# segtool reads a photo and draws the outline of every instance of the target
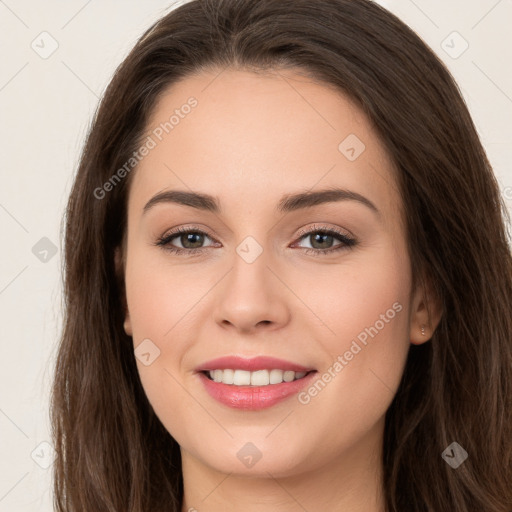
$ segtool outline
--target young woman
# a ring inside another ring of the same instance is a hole
[[[149,29],[117,70],[101,102],[86,142],[68,205],[65,236],[65,278],[66,312],[52,395],[52,419],[55,448],[55,502],[57,511],[181,512],[196,511],[505,512],[512,511],[512,260],[505,222],[507,213],[495,178],[463,99],[447,69],[419,37],[389,12],[368,0],[194,0],[176,8]]]

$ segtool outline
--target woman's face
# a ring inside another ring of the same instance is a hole
[[[419,290],[412,294],[410,268],[401,207],[392,163],[368,120],[354,104],[337,91],[290,71],[264,75],[232,70],[188,77],[166,91],[153,112],[130,188],[125,269],[127,308],[125,330],[133,339],[141,381],[156,415],[180,445],[185,459],[224,473],[294,475],[343,460],[361,461],[380,450],[385,414],[399,384],[410,342],[421,343],[420,327],[426,320]],[[209,195],[208,201],[193,195]],[[215,370],[209,379],[206,369]]]

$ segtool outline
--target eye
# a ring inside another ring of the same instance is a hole
[[[356,245],[357,241],[346,233],[333,228],[329,228],[314,225],[312,229],[300,233],[300,240],[309,240],[311,246],[310,248],[306,247],[304,252],[308,254],[319,255],[317,256],[329,254],[334,252],[347,249]],[[332,245],[335,240],[338,240],[340,243],[336,245]]]
[[[157,240],[156,246],[161,246],[166,250],[171,252],[180,254],[183,253],[190,253],[197,254],[210,246],[201,246],[204,242],[205,238],[211,238],[208,234],[202,230],[192,227],[186,228],[180,227],[174,231],[165,235]],[[181,247],[176,247],[170,244],[175,238],[181,245]]]
[[[206,246],[203,245],[206,239],[214,240],[211,236],[203,230],[191,226],[187,228],[180,227],[158,239],[155,245],[162,247],[165,250],[175,254],[182,254],[190,256],[200,254],[210,247],[214,246],[214,243]],[[330,228],[315,225],[312,229],[300,232],[299,240],[310,239],[311,247],[303,247],[305,253],[317,256],[329,254],[337,251],[344,250],[356,245],[357,241],[346,233]],[[177,247],[171,243],[176,239],[180,246]],[[335,240],[340,242],[336,245],[332,245]]]

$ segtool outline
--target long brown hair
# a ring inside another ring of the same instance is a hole
[[[402,382],[386,415],[383,462],[386,512],[508,512],[512,511],[512,260],[505,220],[510,220],[494,175],[462,96],[446,67],[413,31],[388,11],[368,0],[193,0],[173,10],[147,30],[116,71],[92,122],[68,203],[65,220],[65,319],[56,364],[51,406],[52,433],[57,456],[54,466],[54,496],[56,511],[133,512],[169,510],[180,512],[183,490],[179,446],[157,418],[144,393],[135,362],[132,341],[123,331],[124,301],[123,276],[115,273],[114,254],[126,230],[126,202],[132,173],[111,187],[104,186],[138,148],[152,108],[164,89],[188,75],[209,69],[298,69],[351,97],[371,120],[398,170],[397,184],[406,213],[408,245],[415,282],[427,278],[441,301],[442,318],[430,342],[411,347]],[[455,470],[440,455],[454,440],[465,449],[469,457]]]

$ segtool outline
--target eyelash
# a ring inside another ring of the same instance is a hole
[[[303,248],[304,252],[316,256],[322,256],[353,247],[357,244],[356,239],[350,237],[338,230],[331,228],[327,228],[315,225],[311,230],[299,232],[299,241],[310,235],[319,233],[337,238],[337,239],[343,243],[326,250],[310,248]],[[176,254],[188,253],[188,257],[198,255],[205,251],[208,247],[192,249],[187,249],[170,246],[170,241],[180,235],[191,233],[205,235],[210,238],[213,239],[208,233],[200,229],[197,229],[192,226],[187,228],[181,227],[172,232],[161,237],[156,241],[155,245],[161,247],[166,251]]]

